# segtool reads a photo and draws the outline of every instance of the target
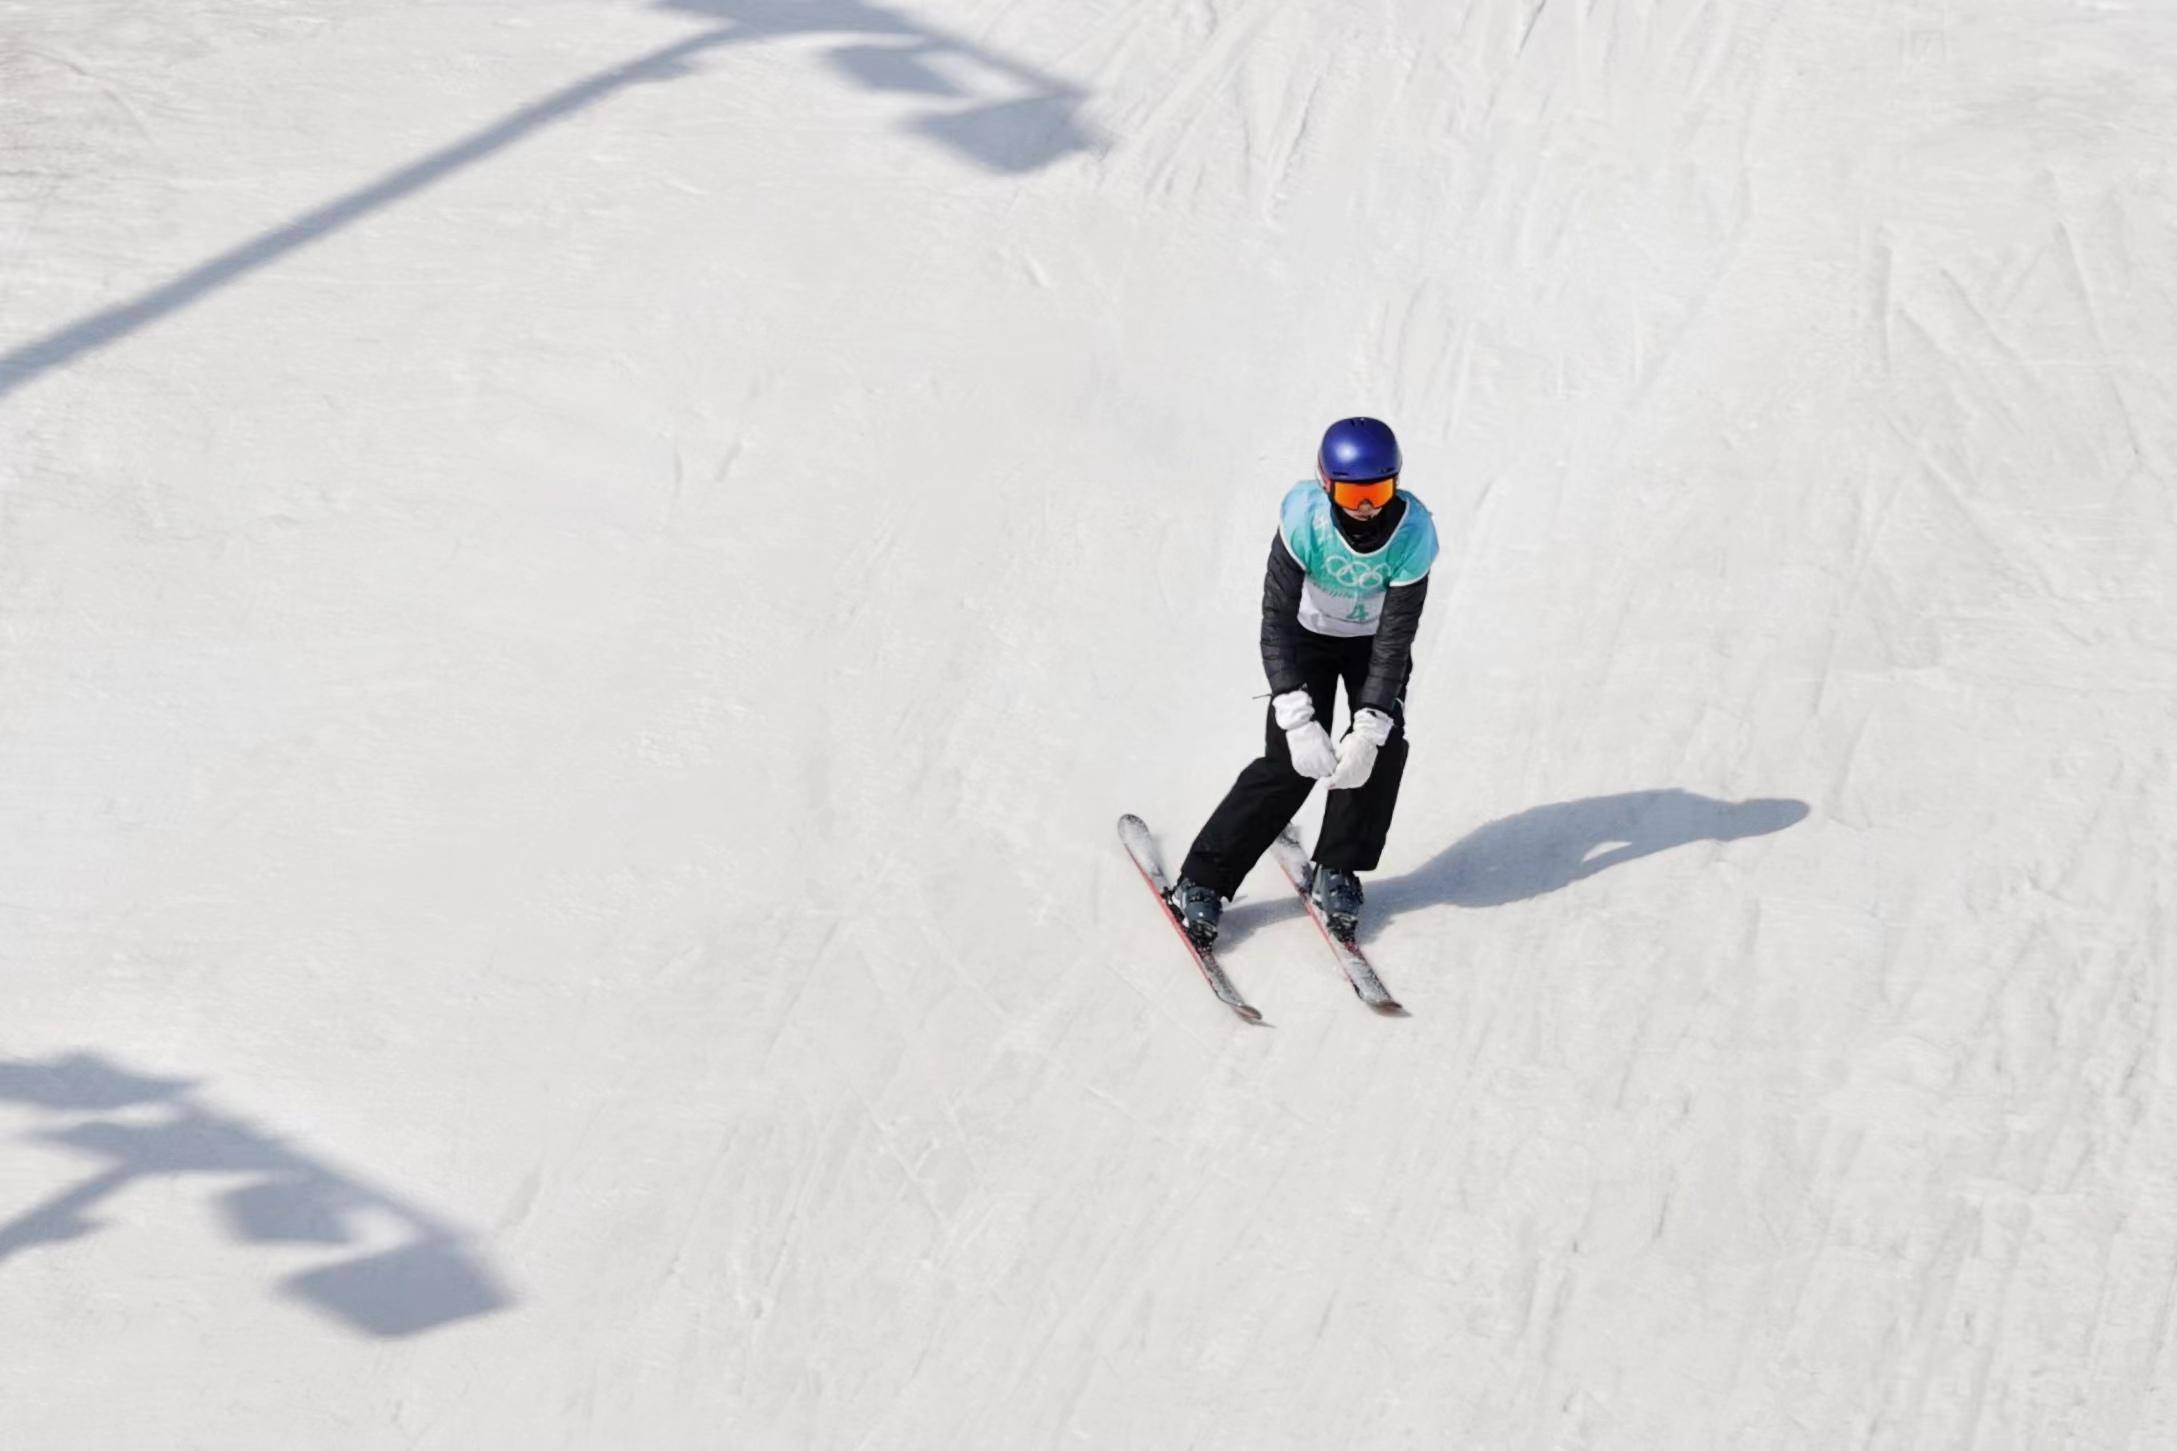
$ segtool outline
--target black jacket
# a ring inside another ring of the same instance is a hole
[[[1397,718],[1397,708],[1410,668],[1412,647],[1427,594],[1427,576],[1417,581],[1388,589],[1372,647],[1367,678],[1359,695],[1348,703],[1351,710],[1372,708]],[[1305,688],[1305,681],[1296,660],[1296,647],[1303,629],[1297,618],[1305,572],[1278,535],[1274,535],[1265,575],[1260,643],[1264,669],[1274,695]]]

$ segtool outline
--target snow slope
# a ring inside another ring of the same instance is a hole
[[[0,1],[0,1324],[0,1440],[21,1448],[2154,1447],[2177,1443],[2177,1042],[2171,1028],[2177,543],[2177,12],[2146,0],[1597,0],[1085,0]],[[1334,416],[1391,418],[1447,541],[1421,639],[1405,804],[1371,897],[1377,961],[1412,1019],[1370,1017],[1265,864],[1229,915],[1228,968],[1274,1026],[1248,1029],[1212,1000],[1147,907],[1110,824],[1140,810],[1174,857],[1260,738],[1254,607],[1276,502]]]

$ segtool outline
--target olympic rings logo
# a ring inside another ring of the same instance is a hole
[[[1322,561],[1324,570],[1336,583],[1345,588],[1360,591],[1375,590],[1388,579],[1389,569],[1383,565],[1368,563],[1331,554]]]

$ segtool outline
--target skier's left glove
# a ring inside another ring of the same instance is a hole
[[[1372,708],[1364,708],[1355,713],[1348,732],[1338,746],[1336,768],[1327,781],[1330,789],[1352,789],[1362,787],[1369,779],[1379,750],[1388,741],[1394,723],[1388,715]]]

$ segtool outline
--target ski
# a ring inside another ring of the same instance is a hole
[[[1155,896],[1168,924],[1172,926],[1218,999],[1245,1021],[1257,1024],[1263,1023],[1262,1014],[1242,998],[1212,953],[1199,947],[1187,933],[1166,899],[1169,884],[1153,839],[1146,824],[1137,816],[1130,814],[1118,818],[1118,835],[1143,880]]]
[[[1272,852],[1285,875],[1300,897],[1304,908],[1332,950],[1343,973],[1361,1000],[1374,1010],[1387,1015],[1403,1015],[1406,1011],[1388,992],[1366,957],[1353,942],[1333,934],[1310,894],[1313,868],[1293,826],[1288,823],[1272,846]]]

